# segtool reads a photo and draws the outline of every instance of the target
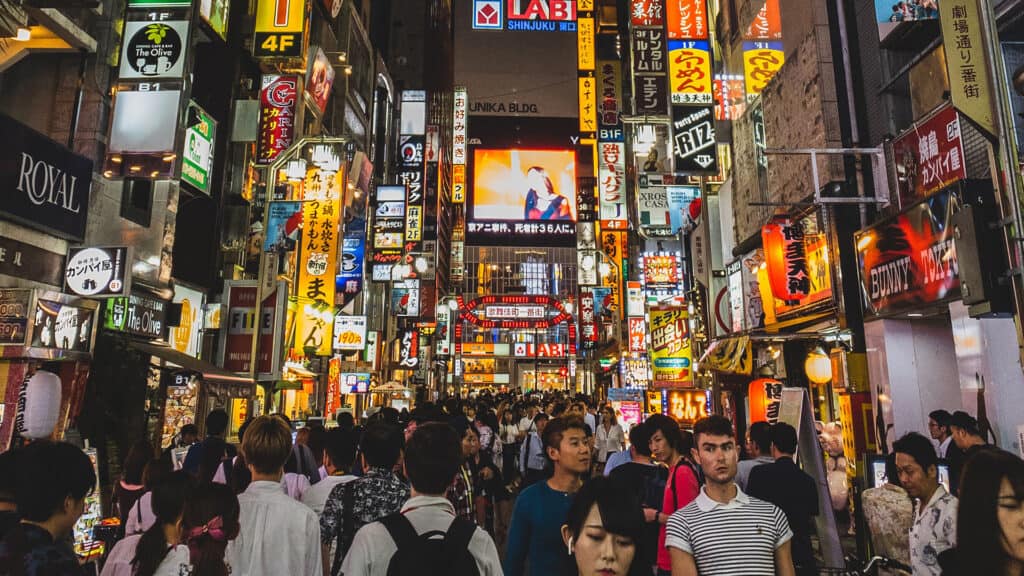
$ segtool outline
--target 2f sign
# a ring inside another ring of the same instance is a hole
[[[304,49],[303,33],[305,28],[306,12],[306,0],[258,0],[254,38],[254,57],[301,57]]]

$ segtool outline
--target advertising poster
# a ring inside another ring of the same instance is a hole
[[[650,384],[650,361],[646,358],[635,358],[624,358],[621,363],[624,380],[626,387],[644,389],[648,388]]]
[[[474,153],[474,180],[472,210],[473,220],[537,222],[562,221],[575,222],[576,198],[576,161],[575,152],[570,150],[493,150],[477,149]]]
[[[205,295],[201,292],[191,289],[179,284],[175,284],[173,302],[181,305],[181,317],[178,326],[169,328],[168,341],[172,348],[189,356],[198,357],[200,353],[204,318]]]
[[[181,78],[184,72],[185,56],[189,38],[189,22],[185,20],[152,22],[148,21],[125,21],[119,75],[120,79],[138,79],[155,80]]]
[[[370,373],[340,373],[340,374],[340,392],[343,394],[362,394],[368,392],[371,379]]]
[[[710,42],[706,40],[668,40],[671,98],[672,104],[713,104],[712,71],[712,63]]]
[[[642,420],[642,406],[641,402],[635,401],[616,401],[611,403],[616,412],[618,421],[625,432],[640,424]]]
[[[647,294],[658,294],[671,295],[679,292],[683,282],[681,255],[677,253],[670,253],[666,252],[654,253],[648,252],[641,255],[641,282]]]
[[[215,138],[216,134],[216,121],[194,102],[189,102],[189,119],[195,118],[195,124],[187,127],[185,131],[185,145],[182,158],[181,179],[203,193],[210,194],[210,177],[213,167]]]
[[[398,316],[419,316],[420,312],[420,291],[419,280],[406,280],[401,282],[396,282],[391,293],[391,305],[390,309],[392,313]]]
[[[651,357],[653,381],[654,386],[660,388],[682,387],[692,385],[692,352],[688,321],[688,314],[685,307],[657,307],[650,310]]]
[[[300,236],[303,212],[303,203],[299,201],[275,201],[270,203],[268,211],[268,217],[263,250],[267,252],[281,253],[293,251],[296,247]]]
[[[226,40],[227,27],[229,20],[230,0],[199,0],[199,11],[200,15],[221,38]]]
[[[938,2],[916,2],[896,0],[875,0],[875,7],[876,19],[878,23],[880,39],[884,39],[895,27],[904,22],[912,22],[926,20],[939,20]],[[950,3],[950,0],[943,0]]]
[[[318,46],[315,57],[312,61],[312,66],[306,88],[321,114],[326,111],[327,104],[330,97],[335,77],[335,71],[323,49]]]
[[[298,76],[263,75],[260,96],[260,129],[257,159],[257,164],[270,164],[285,150],[292,144],[295,132],[296,106],[299,97],[300,81]],[[261,5],[270,1],[262,0]]]
[[[335,282],[338,254],[338,235],[340,216],[342,208],[340,199],[343,179],[342,172],[334,175],[332,184],[326,198],[306,200],[303,207],[303,229],[297,288],[299,306],[296,315],[296,332],[293,350],[302,354],[306,348],[314,348],[319,356],[331,355],[331,334],[334,315],[335,293]]]
[[[367,318],[364,316],[359,316],[337,315],[334,320],[334,342],[333,347],[335,350],[354,351],[359,351],[364,350],[366,346]]]
[[[94,314],[95,310],[37,298],[32,319],[33,323],[30,346],[37,348],[56,349],[87,353],[91,351]]]

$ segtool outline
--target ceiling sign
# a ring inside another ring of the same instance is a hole
[[[486,296],[472,300],[463,304],[460,298],[461,319],[481,328],[528,329],[544,329],[559,325],[571,319],[571,314],[567,312],[562,302],[556,298],[546,295],[529,295],[525,296]],[[517,308],[522,307],[527,310],[539,307],[545,310],[549,308],[554,310],[555,314],[550,317],[518,316],[519,312],[515,312],[516,316],[512,318],[501,316],[496,319],[488,316],[488,310],[507,312],[509,308]]]

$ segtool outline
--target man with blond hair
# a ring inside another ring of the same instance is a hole
[[[228,545],[227,557],[233,573],[245,576],[315,575],[322,572],[321,551],[319,544],[320,531],[318,518],[315,512],[287,495],[281,483],[285,463],[292,451],[291,430],[282,419],[272,416],[259,416],[249,425],[242,440],[241,451],[253,479],[246,491],[239,495],[241,529],[237,538]]]

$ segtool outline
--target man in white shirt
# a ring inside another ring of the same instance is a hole
[[[322,573],[319,519],[314,511],[286,495],[281,484],[285,463],[292,451],[292,441],[289,426],[277,416],[261,416],[252,422],[246,432],[241,448],[253,480],[239,497],[241,529],[237,538],[229,544],[226,554],[233,576],[316,575]]]
[[[526,407],[526,415],[522,418],[520,420],[518,424],[519,428],[519,438],[521,442],[531,430],[534,419],[539,411],[539,408],[536,404],[532,403]]]
[[[484,530],[463,519],[457,519],[454,508],[444,495],[458,471],[462,461],[461,441],[452,427],[442,423],[427,423],[419,426],[407,442],[404,463],[405,473],[412,485],[410,498],[399,513],[390,515],[379,521],[368,524],[358,531],[342,565],[341,572],[346,575],[373,576],[386,576],[392,561],[417,561],[407,553],[400,554],[395,535],[407,533],[410,526],[419,539],[429,532],[444,533],[429,536],[431,540],[443,540],[447,572],[455,574],[459,562],[474,562],[480,576],[501,576],[502,568],[494,542]]]
[[[911,564],[914,576],[939,576],[943,573],[937,557],[943,552],[956,546],[956,523],[958,504],[957,498],[947,492],[938,482],[937,457],[932,443],[920,433],[912,432],[903,436],[893,444],[900,483],[914,502],[913,524],[909,536],[909,543]]]
[[[326,437],[323,458],[324,467],[327,474],[321,481],[306,490],[301,501],[319,515],[323,512],[326,502],[335,486],[354,480],[356,476],[347,474],[355,458],[357,444],[354,432],[335,428],[328,431]]]
[[[522,484],[523,489],[544,478],[546,474],[547,459],[544,453],[541,436],[549,418],[545,413],[538,413],[534,419],[533,425],[530,429],[520,449],[520,471],[523,479]]]

